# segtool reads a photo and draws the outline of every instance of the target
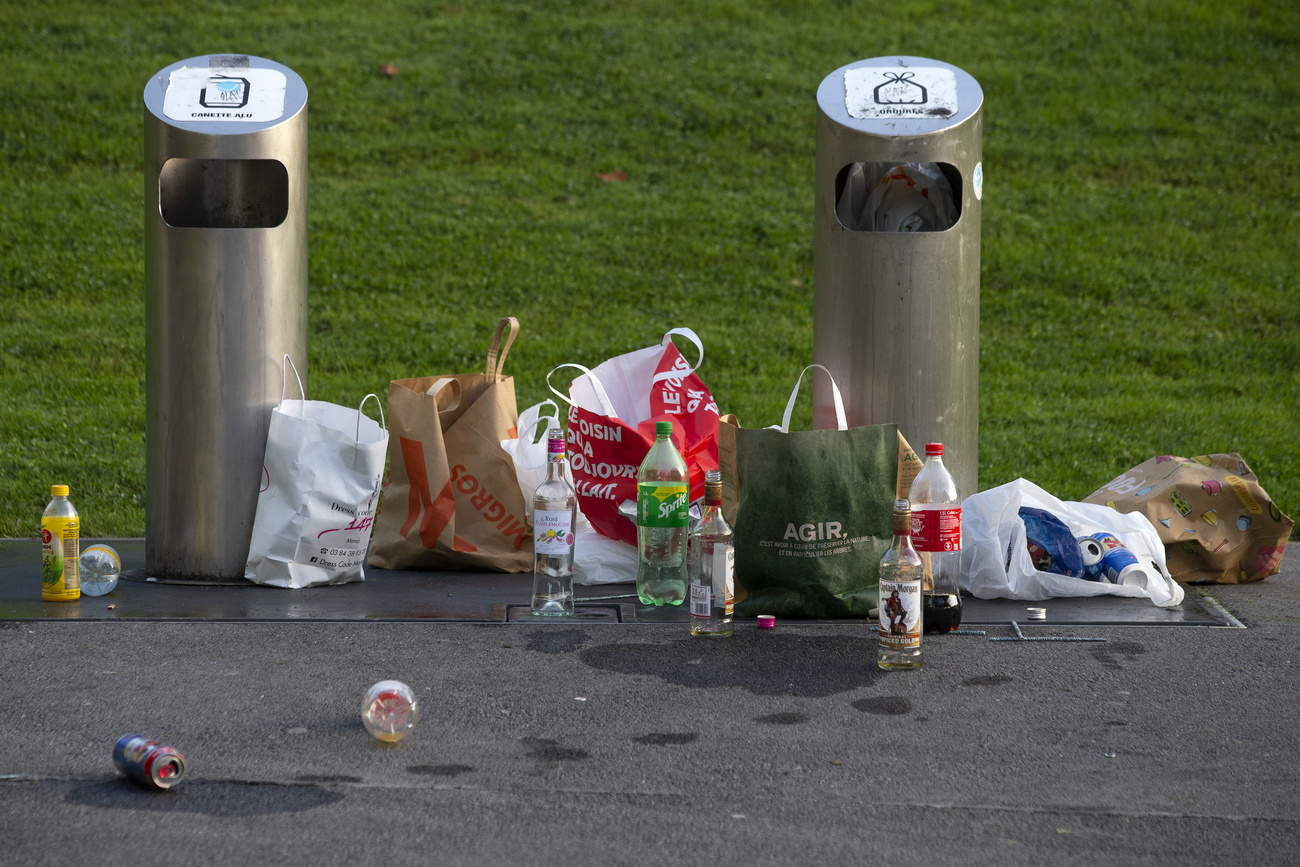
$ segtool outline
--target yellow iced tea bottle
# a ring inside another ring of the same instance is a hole
[[[47,601],[74,601],[80,598],[79,563],[79,517],[69,498],[69,487],[65,485],[53,485],[51,489],[52,500],[45,510],[41,524],[42,552],[42,598]]]

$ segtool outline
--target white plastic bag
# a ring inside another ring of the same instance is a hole
[[[547,476],[547,452],[546,431],[552,427],[561,428],[558,407],[554,401],[548,399],[520,413],[516,427],[518,437],[501,441],[501,447],[510,455],[515,465],[517,480],[524,498],[527,521],[531,528],[533,522],[533,500],[536,490]],[[593,529],[579,507],[576,514],[575,533],[589,532]],[[566,461],[566,478],[570,485],[574,484],[571,469]],[[551,411],[544,414],[543,409],[548,406]]]
[[[892,232],[922,232],[945,231],[955,224],[960,214],[955,205],[952,186],[937,163],[855,163],[851,166],[837,204],[837,217],[845,227],[857,231]]]
[[[602,535],[595,531],[579,507],[576,517],[574,580],[579,585],[619,583],[635,581],[638,559],[635,546]],[[525,410],[518,418],[517,438],[500,441],[502,448],[512,456],[520,488],[524,495],[529,523],[532,524],[532,500],[536,489],[546,477],[546,439],[544,435],[538,440],[538,431],[560,426],[556,402],[548,399]],[[572,473],[568,471],[568,481],[573,484]]]
[[[383,426],[361,413],[361,405],[377,395],[367,395],[356,409],[318,401],[284,400],[282,387],[282,400],[272,413],[245,577],[256,583],[291,589],[364,580],[365,563],[389,438]],[[283,365],[293,366],[286,354]]]
[[[1164,547],[1152,523],[1138,512],[1123,514],[1103,505],[1062,501],[1025,479],[1019,480],[970,496],[962,504],[961,588],[979,598],[1007,598],[1038,601],[1054,597],[1108,595],[1146,597],[1159,607],[1173,607],[1183,602],[1184,588],[1171,578],[1166,565]],[[1025,526],[1018,513],[1022,505],[1044,509],[1059,517],[1076,537],[1099,532],[1111,532],[1125,544],[1145,567],[1153,563],[1158,573],[1152,575],[1146,588],[1087,580],[1036,570],[1027,548]]]
[[[635,582],[639,563],[637,547],[628,543],[607,537],[591,529],[586,532],[578,532],[575,543],[574,584],[589,585]]]

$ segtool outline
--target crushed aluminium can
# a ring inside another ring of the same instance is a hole
[[[1098,532],[1078,539],[1086,574],[1090,580],[1120,584],[1139,583],[1132,579],[1123,580],[1135,572],[1141,572],[1138,559],[1115,535],[1105,532]]]
[[[120,737],[113,750],[113,762],[119,772],[149,788],[165,790],[177,785],[184,777],[186,767],[184,758],[179,751],[141,735],[128,734]]]

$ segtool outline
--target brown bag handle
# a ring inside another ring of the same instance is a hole
[[[460,381],[453,377],[442,377],[437,380],[426,390],[425,394],[435,399],[435,406],[440,391],[447,385],[454,386],[451,390],[451,397],[447,405],[438,407],[439,412],[449,412],[455,410],[460,404],[462,396],[462,387]]]
[[[506,357],[519,331],[519,323],[516,317],[503,317],[500,321],[488,352],[485,370],[485,374],[488,381],[495,381],[501,377]],[[502,336],[508,326],[510,332],[502,345]]]

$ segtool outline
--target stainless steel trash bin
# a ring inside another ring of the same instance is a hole
[[[894,422],[918,451],[927,442],[944,442],[945,459],[963,496],[978,491],[978,401],[980,238],[982,185],[982,89],[968,73],[942,61],[902,56],[867,59],[850,64],[825,77],[817,93],[814,242],[814,360],[829,368],[841,388],[851,426]],[[868,194],[891,167],[909,163],[936,163],[951,190],[957,221],[944,231],[878,231],[852,217],[865,203],[848,201],[854,195]],[[825,428],[835,424],[829,385],[815,378],[814,427]],[[853,166],[868,167],[864,175],[854,175]]]
[[[153,76],[144,89],[146,332],[146,575],[175,580],[242,580],[256,506],[271,408],[281,397],[281,357],[289,353],[305,380],[307,371],[307,88],[299,76],[283,65],[251,55],[198,56],[170,65]]]

